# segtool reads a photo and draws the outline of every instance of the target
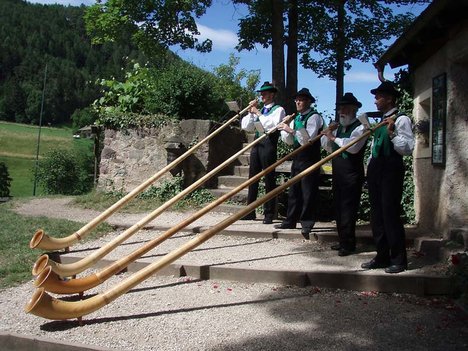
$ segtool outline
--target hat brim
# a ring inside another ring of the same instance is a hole
[[[275,92],[277,92],[277,88],[271,87],[264,87],[266,88],[261,88],[255,92],[262,92],[269,91],[277,93]]]
[[[395,91],[393,91],[382,89],[375,88],[370,91],[372,95],[373,94],[374,95],[378,93],[383,93],[391,96],[398,97],[400,96],[399,92]]]
[[[358,102],[345,101],[341,101],[336,104],[337,106],[348,105],[352,105],[357,107],[360,108],[362,107],[362,103]]]
[[[313,104],[316,101],[314,97],[312,95],[304,94],[297,94],[293,96],[294,99],[298,97],[299,96],[305,97],[309,99]]]

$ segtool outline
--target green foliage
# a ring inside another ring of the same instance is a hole
[[[183,176],[175,176],[161,183],[157,186],[152,186],[137,197],[141,199],[154,199],[162,203],[164,203],[170,200],[184,190],[183,183]],[[177,208],[197,207],[212,201],[214,200],[213,195],[206,189],[198,188],[179,201],[175,206]]]
[[[216,119],[223,114],[225,108],[223,98],[224,93],[216,89],[217,81],[213,74],[203,71],[192,65],[182,62],[168,66],[163,70],[158,70],[152,71],[153,89],[147,91],[145,108],[149,113],[161,113],[171,116],[175,116],[180,119]]]
[[[212,0],[195,1],[191,0],[177,1],[147,1],[143,3],[136,1],[109,0],[104,2],[98,2],[87,9],[85,15],[86,29],[93,39],[93,43],[100,43],[118,41],[123,35],[131,35],[132,41],[150,55],[158,55],[162,50],[174,45],[180,45],[182,49],[195,49],[201,52],[211,51],[211,40],[200,41],[194,36],[199,34],[195,19],[203,15],[211,4]]]
[[[89,107],[85,107],[87,108],[79,109],[75,110],[71,117],[72,122],[72,126],[74,130],[77,130],[83,127],[94,124],[98,116],[97,115],[93,109]]]
[[[123,77],[123,70],[131,60],[144,63],[147,59],[129,43],[128,37],[120,43],[108,43],[100,45],[92,45],[85,33],[83,19],[84,7],[32,4],[25,1],[9,1],[1,0],[0,5],[0,58],[0,119],[22,123],[38,124],[40,114],[46,64],[47,68],[43,109],[43,125],[68,124],[73,113],[86,107],[99,96],[99,88],[93,82],[99,77]]]
[[[31,280],[31,267],[41,252],[29,249],[29,242],[33,233],[39,228],[45,229],[48,234],[54,237],[64,237],[80,229],[85,224],[77,222],[59,219],[50,219],[43,217],[35,217],[21,216],[10,210],[14,204],[4,203],[0,205],[0,239],[0,288],[4,288],[14,286]],[[85,238],[84,241],[94,239],[113,230],[108,224],[104,223],[99,225],[93,233]]]
[[[413,167],[413,161],[411,156],[404,156],[403,159],[405,167],[405,176],[403,185],[402,206],[402,212],[401,216],[404,223],[411,224],[415,223],[414,195]]]
[[[102,88],[102,97],[93,103],[93,108],[99,115],[98,123],[111,128],[122,129],[147,126],[159,126],[170,121],[184,119],[205,119],[218,120],[228,112],[224,100],[250,101],[254,96],[255,87],[258,83],[258,72],[241,70],[236,74],[237,65],[239,61],[232,55],[230,62],[215,69],[215,74],[209,73],[183,61],[174,61],[161,68],[142,67],[136,63],[125,75],[125,80],[121,81],[114,79],[102,79],[99,83]],[[246,87],[241,85],[245,79]]]
[[[139,65],[138,63],[135,63],[131,69],[125,73],[124,81],[120,82],[114,78],[110,79],[102,79],[97,83],[102,87],[101,91],[102,97],[95,101],[93,105],[96,111],[100,114],[127,113],[140,113],[144,111],[144,104],[143,95],[145,91],[150,90],[154,88],[148,76],[148,69]]]
[[[10,187],[12,178],[9,175],[8,169],[5,163],[4,162],[0,162],[0,197],[9,197],[10,195]]]
[[[73,195],[82,194],[90,190],[93,185],[93,179],[91,176],[93,169],[93,161],[90,155],[66,149],[54,149],[46,154],[39,164],[37,175],[37,180],[42,186],[47,194],[54,194]]]
[[[244,69],[237,70],[240,63],[240,58],[235,56],[234,54],[230,54],[229,61],[227,64],[222,64],[214,68],[214,72],[218,80],[217,89],[223,94],[225,101],[238,101],[240,109],[255,97],[255,90],[259,83],[260,70],[256,70],[248,71]],[[243,82],[245,82],[245,87],[243,87]]]

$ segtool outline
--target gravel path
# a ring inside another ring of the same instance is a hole
[[[468,350],[468,316],[447,298],[427,298],[398,294],[381,294],[369,291],[357,292],[310,287],[302,288],[259,283],[250,284],[227,281],[198,281],[187,277],[181,278],[154,276],[99,310],[84,317],[84,324],[81,328],[76,321],[50,321],[22,312],[34,289],[31,282],[13,288],[0,290],[0,332],[13,333],[117,350],[368,350]],[[258,239],[221,237],[200,246],[190,259],[203,261],[208,254],[218,264],[253,264],[241,261],[243,249],[254,251],[265,244],[278,256],[287,251],[294,254],[281,258],[284,265],[297,263],[295,256],[303,261],[312,258],[307,252],[325,250],[319,243],[284,240],[272,240],[262,243]],[[44,215],[45,209],[62,218],[85,220],[94,213],[72,210],[65,198],[24,204],[17,210],[23,214]],[[103,293],[128,278],[130,272],[113,277],[87,294]],[[85,250],[100,247],[106,238],[83,244],[75,249]],[[166,251],[174,244],[187,238],[187,234],[180,233],[159,250]],[[148,230],[131,239],[130,246],[136,244],[147,235],[155,235],[154,231]],[[208,221],[215,223],[224,218],[224,214],[213,214]],[[173,221],[180,219],[180,214],[168,213],[166,219]],[[140,214],[119,216],[120,220],[140,218]],[[147,257],[160,255],[160,252],[151,252]],[[231,252],[229,258],[224,250],[230,248]]]

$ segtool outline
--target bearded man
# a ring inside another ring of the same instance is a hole
[[[336,157],[332,161],[332,183],[333,199],[339,243],[330,248],[338,250],[338,256],[347,256],[353,253],[356,248],[355,230],[362,189],[364,178],[364,154],[367,138],[364,138]],[[356,117],[358,110],[362,105],[353,94],[348,92],[339,101],[337,105],[340,119],[338,128],[332,131],[329,129],[324,130],[321,140],[322,147],[327,151],[331,153],[355,140],[363,135],[365,128]]]

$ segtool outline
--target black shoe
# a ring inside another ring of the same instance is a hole
[[[391,273],[391,274],[395,273],[399,273],[404,271],[408,268],[404,265],[392,265],[385,268],[385,273]]]
[[[302,228],[301,233],[305,240],[310,240],[310,234],[311,230],[309,229],[303,229]]]
[[[263,224],[272,224],[273,222],[272,218],[266,217],[265,219],[264,217]]]
[[[296,229],[296,226],[295,225],[293,226],[289,224],[283,222],[283,223],[275,225],[274,226],[275,229]]]
[[[354,253],[355,250],[351,250],[343,248],[340,248],[338,251],[338,256],[348,256]]]
[[[389,266],[389,265],[390,264],[377,261],[374,259],[371,260],[371,261],[361,264],[361,268],[366,269],[372,269],[385,268]]]
[[[335,244],[330,247],[332,250],[340,250],[341,248],[340,244]]]
[[[250,213],[246,215],[239,220],[254,220],[256,219],[256,215],[254,213]]]

